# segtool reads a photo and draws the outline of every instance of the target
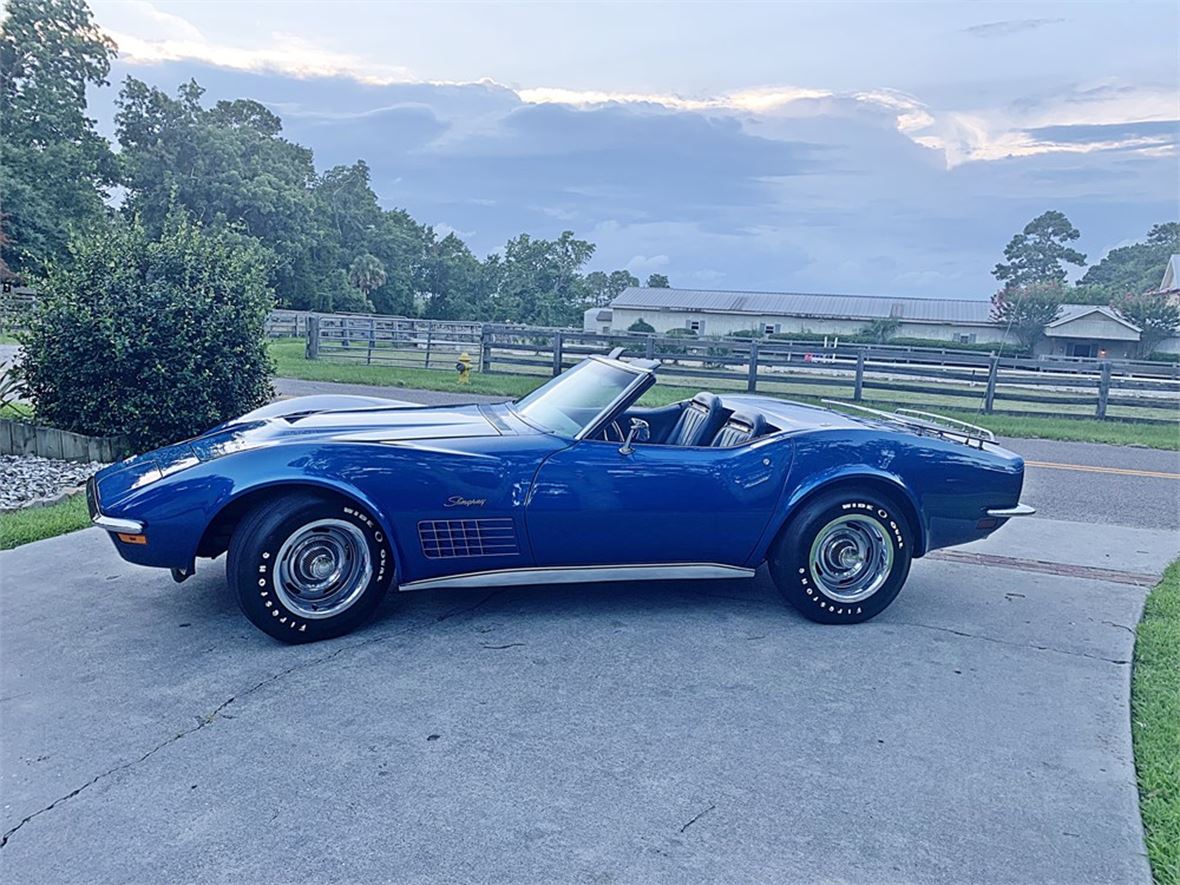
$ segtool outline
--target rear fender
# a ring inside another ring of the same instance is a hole
[[[895,474],[867,464],[844,464],[809,476],[802,482],[788,490],[769,523],[748,564],[756,566],[766,559],[771,545],[787,523],[804,503],[815,495],[835,487],[860,487],[867,490],[879,490],[895,498],[901,505],[916,536],[914,556],[920,556],[925,552],[928,532],[920,502],[909,487]]]

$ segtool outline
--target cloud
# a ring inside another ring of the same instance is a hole
[[[371,62],[346,54],[330,51],[302,38],[281,32],[270,35],[267,48],[245,48],[214,44],[206,39],[194,28],[192,33],[182,38],[148,39],[111,29],[106,31],[116,42],[123,60],[132,65],[145,65],[181,60],[202,62],[224,68],[243,71],[272,71],[299,78],[347,76],[360,82],[375,85],[412,81],[411,72],[400,66]]]
[[[1062,144],[1110,144],[1129,143],[1174,144],[1180,136],[1180,120],[1166,120],[1091,124],[1070,124],[1045,126],[1026,130],[1026,134],[1035,140]]]
[[[964,32],[980,38],[1004,37],[1037,29],[1047,26],[1065,22],[1065,18],[1030,18],[1026,19],[1006,20],[976,25],[965,28]]]
[[[718,96],[693,98],[663,93],[616,92],[538,87],[517,90],[522,101],[533,104],[560,104],[581,107],[609,104],[631,104],[654,105],[675,110],[696,111],[720,110],[729,111],[767,112],[803,99],[827,97],[833,93],[826,90],[787,86],[776,86],[725,93]]]
[[[432,226],[438,239],[444,239],[449,235],[453,234],[461,239],[467,240],[475,236],[477,232],[474,230],[460,230],[445,222],[437,222]]]
[[[625,265],[625,269],[636,274],[640,274],[653,272],[669,266],[670,262],[669,256],[664,254],[650,256],[638,255],[633,256]]]
[[[217,44],[180,16],[158,10],[145,0],[137,0],[128,7],[134,15],[117,14],[111,33],[120,45],[122,62],[137,67],[173,62],[199,62],[223,70],[331,83],[336,89],[345,79],[367,87],[400,88],[402,99],[375,110],[370,99],[359,111],[370,115],[385,110],[392,125],[385,130],[398,143],[430,144],[441,149],[477,137],[485,140],[490,152],[503,140],[505,126],[522,126],[524,107],[601,111],[628,108],[640,116],[661,113],[689,115],[727,121],[748,132],[775,132],[783,121],[840,114],[864,121],[875,114],[917,146],[940,156],[944,167],[1060,152],[1077,153],[1114,149],[1159,153],[1169,148],[1162,138],[1128,137],[1087,141],[1076,138],[1060,139],[1044,134],[1068,126],[1110,126],[1173,119],[1177,97],[1174,83],[1163,85],[1097,82],[1020,96],[1006,105],[985,102],[974,107],[970,90],[949,103],[878,86],[843,91],[782,83],[701,95],[535,86],[510,88],[489,79],[463,83],[421,80],[404,66],[343,53],[289,34],[274,34],[263,48],[244,48]],[[966,28],[964,32],[981,37],[1005,36],[1062,22],[1060,18],[1027,18],[985,23]],[[447,117],[432,106],[416,118],[406,108],[411,102],[436,101],[439,89],[451,90],[453,97],[466,97],[466,104]],[[312,110],[322,118],[358,113],[357,108],[337,108],[320,103]],[[299,106],[285,106],[282,112],[292,118],[304,112]],[[582,128],[584,138],[599,140],[599,130]],[[395,120],[406,124],[404,134],[392,124]],[[347,154],[343,144],[334,155]],[[571,126],[577,118],[565,116]],[[781,174],[763,169],[760,174]]]

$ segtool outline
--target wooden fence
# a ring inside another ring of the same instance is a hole
[[[399,319],[318,316],[309,321],[307,357],[376,365],[453,370],[459,352],[467,352],[476,370],[554,376],[588,355],[622,346],[626,356],[661,360],[660,376],[668,383],[689,387],[740,390],[806,398],[830,398],[898,405],[923,405],[976,413],[1047,417],[1080,417],[1167,424],[1180,420],[1180,367],[1163,363],[1124,361],[1064,361],[1002,357],[978,352],[881,345],[844,345],[824,348],[817,343],[623,334],[601,334],[543,328]]]
[[[26,328],[26,317],[37,306],[37,295],[35,291],[24,287],[6,287],[0,293],[0,333],[8,333]]]
[[[312,359],[328,359],[338,362],[384,365],[404,368],[453,370],[459,356],[466,351],[475,370],[481,369],[482,347],[485,326],[477,322],[437,321],[383,316],[373,317],[346,315],[310,315],[307,320],[307,358]]]

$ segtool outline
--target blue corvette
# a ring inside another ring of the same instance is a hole
[[[760,396],[700,394],[669,406],[643,409],[635,404],[655,380],[656,363],[612,357],[591,357],[513,404],[425,407],[367,397],[311,396],[273,403],[193,439],[125,460],[98,473],[87,488],[91,515],[128,562],[170,569],[178,582],[193,574],[196,558],[227,554],[227,575],[246,616],[263,631],[286,642],[303,642],[341,635],[367,620],[391,586],[401,590],[626,580],[749,577],[765,562],[784,597],[808,618],[825,623],[863,622],[884,610],[900,592],[913,559],[931,550],[983,538],[1014,516],[1033,512],[1020,503],[1023,459],[995,445],[987,431],[916,413],[842,412]]]

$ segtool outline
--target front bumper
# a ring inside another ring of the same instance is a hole
[[[141,521],[107,516],[101,513],[95,478],[91,476],[86,485],[86,495],[89,514],[93,524],[109,532],[136,535],[143,535],[144,525]]]

